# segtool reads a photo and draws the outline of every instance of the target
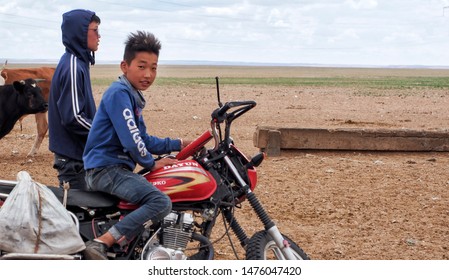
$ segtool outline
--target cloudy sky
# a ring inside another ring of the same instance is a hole
[[[449,65],[449,0],[292,0],[248,0],[244,1],[226,0],[147,0],[143,1],[133,0],[120,1],[114,0],[97,1],[93,0],[70,1],[50,0],[0,0],[0,59],[48,59],[57,61],[63,52],[60,27],[63,13],[71,9],[82,8],[95,11],[101,18],[100,32],[101,36],[100,47],[96,55],[98,61],[118,61],[122,58],[123,44],[129,31],[144,30],[154,33],[162,42],[161,61],[185,60],[266,63],[369,65],[425,65],[430,66]]]

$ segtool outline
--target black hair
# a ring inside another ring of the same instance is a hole
[[[95,22],[99,24],[101,23],[101,21],[99,17],[95,14],[93,14],[91,18],[91,22]]]
[[[144,52],[153,53],[159,56],[159,52],[161,48],[161,44],[159,40],[151,33],[143,31],[138,31],[135,33],[131,33],[128,37],[125,43],[125,47],[123,59],[129,64],[135,57],[137,52]]]

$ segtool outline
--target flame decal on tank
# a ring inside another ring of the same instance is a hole
[[[194,189],[190,187],[203,183],[205,183],[210,182],[209,178],[205,176],[197,174],[191,173],[192,172],[188,173],[178,173],[174,178],[178,179],[181,183],[173,186],[162,186],[161,185],[160,190],[169,195],[175,193],[187,191]]]
[[[174,165],[164,167],[155,171],[150,172],[144,175],[145,178],[161,191],[168,195],[173,203],[177,202],[198,201],[210,198],[217,189],[217,185],[214,177],[197,162],[193,160],[184,160]]]
[[[157,173],[157,177],[151,178],[151,182],[155,185],[162,191],[168,195],[175,193],[187,191],[194,189],[190,187],[197,185],[210,182],[210,180],[207,174],[203,169],[196,167],[187,166],[185,167],[179,167],[175,169],[168,169],[161,171]],[[174,182],[174,184],[162,185],[158,182],[168,180]]]

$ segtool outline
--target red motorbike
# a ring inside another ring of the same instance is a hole
[[[223,218],[225,232],[217,235],[221,238],[233,232],[244,249],[246,259],[251,260],[279,259],[286,260],[309,259],[308,255],[291,239],[282,234],[259,201],[254,192],[257,182],[257,168],[264,159],[264,153],[258,153],[250,159],[237,148],[231,136],[231,123],[256,106],[255,101],[237,101],[221,103],[217,77],[217,94],[219,107],[211,113],[211,129],[206,131],[199,137],[175,156],[180,162],[172,166],[166,166],[156,171],[150,172],[143,170],[138,172],[172,199],[172,212],[158,224],[153,225],[129,242],[126,246],[114,245],[108,252],[109,259],[168,260],[214,260],[214,243],[212,233],[219,217]],[[136,206],[100,192],[90,192],[72,189],[68,191],[64,201],[67,209],[73,216],[83,240],[87,241],[102,235],[124,215],[134,210]],[[235,214],[247,200],[264,228],[249,237],[239,223]],[[14,186],[14,182],[0,180],[0,206]],[[64,195],[62,188],[51,188],[62,202]],[[66,258],[83,259],[83,253],[79,252]],[[212,139],[214,144],[210,149],[205,147]],[[0,252],[5,259],[9,252]],[[20,258],[20,254],[14,254],[14,258]],[[235,257],[239,258],[234,249]],[[52,258],[47,255],[42,258]]]

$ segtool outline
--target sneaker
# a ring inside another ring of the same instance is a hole
[[[84,251],[84,256],[86,260],[107,260],[107,250],[108,248],[106,244],[94,240],[86,242],[86,248]]]

